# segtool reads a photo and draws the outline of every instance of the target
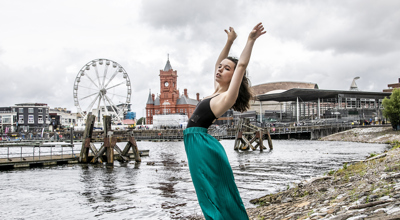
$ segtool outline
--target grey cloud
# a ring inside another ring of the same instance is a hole
[[[234,20],[238,17],[241,17],[237,13],[246,7],[245,3],[241,1],[233,3],[227,0],[219,1],[208,0],[200,1],[185,1],[177,0],[167,1],[147,0],[143,2],[141,13],[141,20],[152,25],[156,28],[180,28],[190,26],[206,25],[214,22],[218,22],[218,20],[230,21]]]
[[[331,50],[337,53],[352,53],[381,54],[390,53],[399,49],[400,45],[398,41],[400,34],[400,2],[395,0],[391,1],[363,1],[359,0],[357,1],[348,1],[339,3],[336,1],[275,1],[262,6],[267,9],[270,19],[270,27],[272,34],[282,39],[301,42],[309,49],[318,51]],[[274,11],[278,7],[281,11]]]
[[[215,37],[215,33],[231,26],[237,26],[244,21],[249,13],[248,5],[246,1],[237,1],[233,2],[228,0],[216,1],[212,0],[198,1],[182,1],[178,0],[168,1],[147,0],[143,2],[140,12],[140,21],[148,24],[156,30],[159,29],[163,29],[168,30],[170,35],[176,35],[176,40],[207,41],[215,41],[215,38],[220,39],[218,35]]]

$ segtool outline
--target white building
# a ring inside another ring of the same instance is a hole
[[[49,114],[51,119],[51,126],[57,126],[57,127],[61,125],[62,128],[67,128],[74,127],[77,122],[77,114],[75,113],[73,113],[65,108],[55,107],[57,108],[51,109]]]
[[[17,119],[17,113],[10,107],[0,107],[0,133],[4,133],[15,132],[17,127],[16,123]]]
[[[188,116],[184,114],[168,114],[166,115],[153,115],[153,128],[185,128],[188,121]]]

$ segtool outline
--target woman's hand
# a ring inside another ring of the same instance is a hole
[[[254,40],[254,41],[260,36],[266,33],[266,31],[264,31],[264,28],[261,22],[257,24],[253,29],[249,35],[249,40]]]
[[[228,37],[228,41],[232,42],[236,39],[237,35],[235,31],[234,32],[234,28],[230,27],[229,26],[229,31],[225,29],[224,31],[227,33]]]

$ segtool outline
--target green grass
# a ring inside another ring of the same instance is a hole
[[[377,154],[375,153],[370,153],[369,158],[371,158],[377,156]]]

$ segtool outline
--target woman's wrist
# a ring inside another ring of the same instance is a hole
[[[248,42],[255,42],[256,41],[256,37],[255,39],[250,37],[248,37]]]

